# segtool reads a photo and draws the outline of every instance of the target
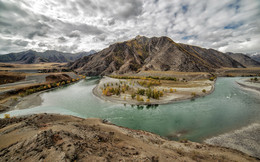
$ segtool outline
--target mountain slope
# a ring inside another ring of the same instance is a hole
[[[0,62],[12,62],[19,63],[30,64],[44,62],[70,62],[85,56],[95,53],[95,51],[84,52],[73,54],[69,53],[65,53],[53,50],[48,50],[44,52],[37,52],[32,50],[28,50],[23,52],[6,54],[4,55],[0,55]]]
[[[154,37],[150,38],[138,36],[131,40],[111,45],[107,48],[99,52],[94,55],[87,56],[77,60],[73,63],[69,63],[68,66],[75,71],[89,75],[104,75],[114,73],[120,73],[118,74],[137,72],[141,70],[149,70],[164,71],[173,70],[171,71],[207,72],[214,71],[214,69],[224,67],[245,67],[240,63],[236,61],[229,56],[225,54],[212,49],[206,49],[198,47],[177,43],[173,41],[167,37]]]
[[[244,66],[249,67],[255,67],[260,66],[260,62],[257,61],[248,56],[241,53],[233,53],[230,52],[226,53],[228,55],[233,59],[239,62]]]

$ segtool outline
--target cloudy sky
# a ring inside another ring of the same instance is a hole
[[[177,42],[186,43],[201,46],[207,48],[213,48],[227,53],[227,51],[249,53],[260,52],[260,0],[155,0],[56,0],[0,0],[0,53],[17,52],[32,49],[39,51],[50,50],[55,50],[67,52],[76,52],[93,50],[100,50],[115,42],[127,40],[133,38],[138,35],[144,35],[149,37],[156,36],[167,36]]]

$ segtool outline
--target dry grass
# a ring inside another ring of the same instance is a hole
[[[174,81],[166,80],[161,80],[162,87],[163,86],[171,87],[182,88],[187,88],[198,87],[205,86],[205,82],[204,84],[203,81],[205,81],[206,80],[201,80],[202,82],[186,82],[176,81],[178,82]]]
[[[143,74],[149,74],[154,75],[158,74],[163,75],[199,75],[208,74],[210,73],[204,72],[184,72],[170,71],[142,71]]]
[[[0,70],[22,70],[20,69],[27,70],[33,70],[42,69],[46,69],[59,68],[57,67],[62,66],[66,64],[67,63],[48,63],[32,64],[22,64],[6,63],[0,63]]]
[[[260,67],[250,67],[246,68],[225,68],[217,69],[218,71],[227,70],[241,71],[252,70],[256,70],[260,71]]]

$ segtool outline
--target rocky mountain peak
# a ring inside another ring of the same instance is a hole
[[[116,43],[111,45],[107,48],[99,52],[94,55],[87,56],[72,63],[68,64],[70,68],[80,73],[90,75],[102,75],[113,74],[136,73],[140,71],[154,70],[157,71],[170,71],[205,72],[209,72],[213,71],[218,68],[225,67],[232,67],[236,68],[241,67],[247,67],[239,62],[233,59],[229,55],[215,50],[202,48],[200,47],[177,43],[171,39],[165,36],[148,38],[148,37],[138,35],[134,38],[127,41]]]

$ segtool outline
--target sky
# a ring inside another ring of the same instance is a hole
[[[23,51],[31,49],[37,51],[54,50],[73,53],[77,52],[95,50],[101,50],[116,42],[126,41],[140,35],[150,37],[157,36],[167,36],[176,42],[185,43],[200,46],[206,48],[212,48],[223,52],[260,53],[260,0],[0,0],[0,54]]]

